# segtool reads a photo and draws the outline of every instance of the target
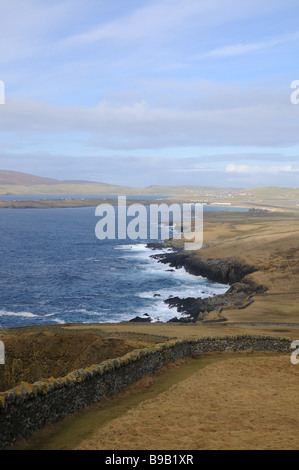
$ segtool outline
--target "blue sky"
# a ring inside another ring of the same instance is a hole
[[[77,0],[11,0],[0,4],[0,79],[5,83],[5,104],[0,106],[0,168],[26,172],[61,179],[82,179],[135,186],[145,186],[157,184],[191,184],[239,187],[270,186],[298,186],[299,164],[299,106],[291,103],[291,83],[299,78],[299,0],[158,0],[88,0],[84,2]]]

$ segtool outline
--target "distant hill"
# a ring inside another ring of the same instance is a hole
[[[120,186],[106,183],[80,180],[60,180],[33,175],[20,172],[5,170],[0,170],[0,194],[42,194],[96,194],[125,194],[127,188]]]
[[[0,170],[0,185],[19,185],[23,186],[42,185],[72,184],[100,184],[106,186],[113,186],[106,183],[101,183],[89,181],[81,180],[60,180],[49,178],[42,177],[20,172],[5,170]]]
[[[0,194],[78,194],[93,194],[122,195],[175,196],[189,197],[196,196],[216,196],[224,191],[234,195],[238,190],[225,188],[201,186],[200,185],[172,186],[152,185],[146,188],[130,187],[99,182],[80,180],[60,180],[33,175],[20,172],[4,170],[0,170]]]
[[[27,186],[39,184],[51,185],[59,183],[59,181],[54,179],[47,178],[36,176],[29,174],[18,172],[6,170],[0,170],[0,185],[23,185]]]
[[[279,187],[249,188],[245,189],[195,185],[171,186],[153,185],[145,188],[116,185],[100,182],[77,180],[60,180],[42,177],[14,171],[0,170],[0,194],[21,195],[94,195],[98,196],[111,195],[125,195],[129,196],[136,195],[179,197],[181,200],[196,201],[208,203],[217,203],[238,204],[247,203],[251,205],[257,204],[261,206],[265,204],[272,206],[290,204],[299,211],[299,188],[283,188]]]

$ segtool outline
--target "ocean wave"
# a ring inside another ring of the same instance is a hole
[[[140,298],[145,299],[157,300],[161,299],[165,300],[171,297],[188,298],[188,297],[195,298],[206,298],[211,296],[225,293],[227,290],[227,286],[219,284],[219,286],[209,286],[204,284],[200,284],[190,285],[183,284],[175,287],[158,289],[147,291],[142,292],[136,295]]]
[[[76,309],[72,312],[82,314],[88,316],[95,316],[104,317],[106,314],[102,312],[96,311],[92,311],[82,308],[80,309]]]
[[[203,282],[204,278],[201,276],[195,276],[187,272],[184,267],[180,268],[174,268],[167,264],[157,262],[157,260],[150,258],[148,263],[143,267],[145,273],[152,275],[175,276],[176,281],[187,281],[199,285],[199,283]]]
[[[147,318],[145,317],[149,316],[153,323],[158,322],[166,322],[170,320],[175,317],[181,317],[176,308],[171,308],[166,304],[165,304],[163,300],[159,300],[155,303],[152,303],[148,308],[144,307],[140,308],[136,310],[136,316]]]
[[[132,244],[118,245],[113,249],[117,250],[134,251],[144,251],[148,250],[147,245],[148,244],[141,244],[137,243],[139,244]]]
[[[135,243],[137,244],[117,245],[114,249],[116,250],[120,250],[132,252],[144,252],[148,254],[149,256],[154,253],[157,254],[162,254],[167,253],[172,251],[174,250],[170,247],[162,247],[154,250],[154,251],[150,248],[149,248],[147,243]]]
[[[57,319],[53,319],[53,321],[54,323],[62,325],[66,323],[66,321],[59,318],[55,318]]]
[[[39,315],[34,314],[30,312],[15,312],[3,310],[0,310],[0,316],[9,316],[22,317],[29,318],[38,317]]]

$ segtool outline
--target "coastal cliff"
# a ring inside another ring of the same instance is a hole
[[[193,253],[175,248],[173,251],[161,254],[154,254],[150,256],[155,259],[160,263],[167,264],[172,268],[177,269],[183,268],[190,274],[204,277],[214,282],[228,285],[228,291],[224,294],[216,295],[206,298],[187,298],[171,297],[164,302],[170,307],[175,309],[184,316],[179,319],[176,317],[169,321],[194,322],[204,320],[208,313],[214,311],[218,311],[218,321],[222,321],[226,319],[221,316],[221,309],[227,305],[234,305],[242,309],[246,304],[251,302],[251,295],[264,293],[267,289],[263,286],[257,285],[246,276],[257,271],[257,267],[245,264],[234,258],[210,259],[204,259]],[[153,250],[162,248],[164,243],[151,243],[146,245]]]

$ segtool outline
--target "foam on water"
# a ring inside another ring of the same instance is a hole
[[[156,287],[155,290],[147,290],[139,293],[135,296],[150,302],[136,310],[136,315],[141,317],[149,315],[155,322],[160,321],[165,322],[171,319],[175,316],[181,316],[177,309],[169,307],[164,301],[172,297],[189,298],[187,297],[199,298],[197,297],[206,298],[215,295],[225,293],[229,286],[220,284],[213,283],[201,276],[195,276],[188,273],[184,268],[174,269],[163,263],[159,263],[152,255],[157,254],[162,254],[173,251],[171,248],[162,248],[154,251],[145,245],[135,245],[134,248],[135,253],[131,256],[139,259],[139,269],[144,277],[149,280],[152,278],[171,279],[175,284],[168,288],[160,287]],[[123,245],[120,249],[128,251],[133,248]]]
[[[0,316],[4,316],[17,317],[32,318],[37,317],[39,316],[30,312],[17,312],[2,310],[0,310]]]
[[[137,251],[148,251],[147,244],[141,244],[137,243],[139,244],[130,244],[118,245],[113,249],[117,250],[132,251],[130,250]]]

